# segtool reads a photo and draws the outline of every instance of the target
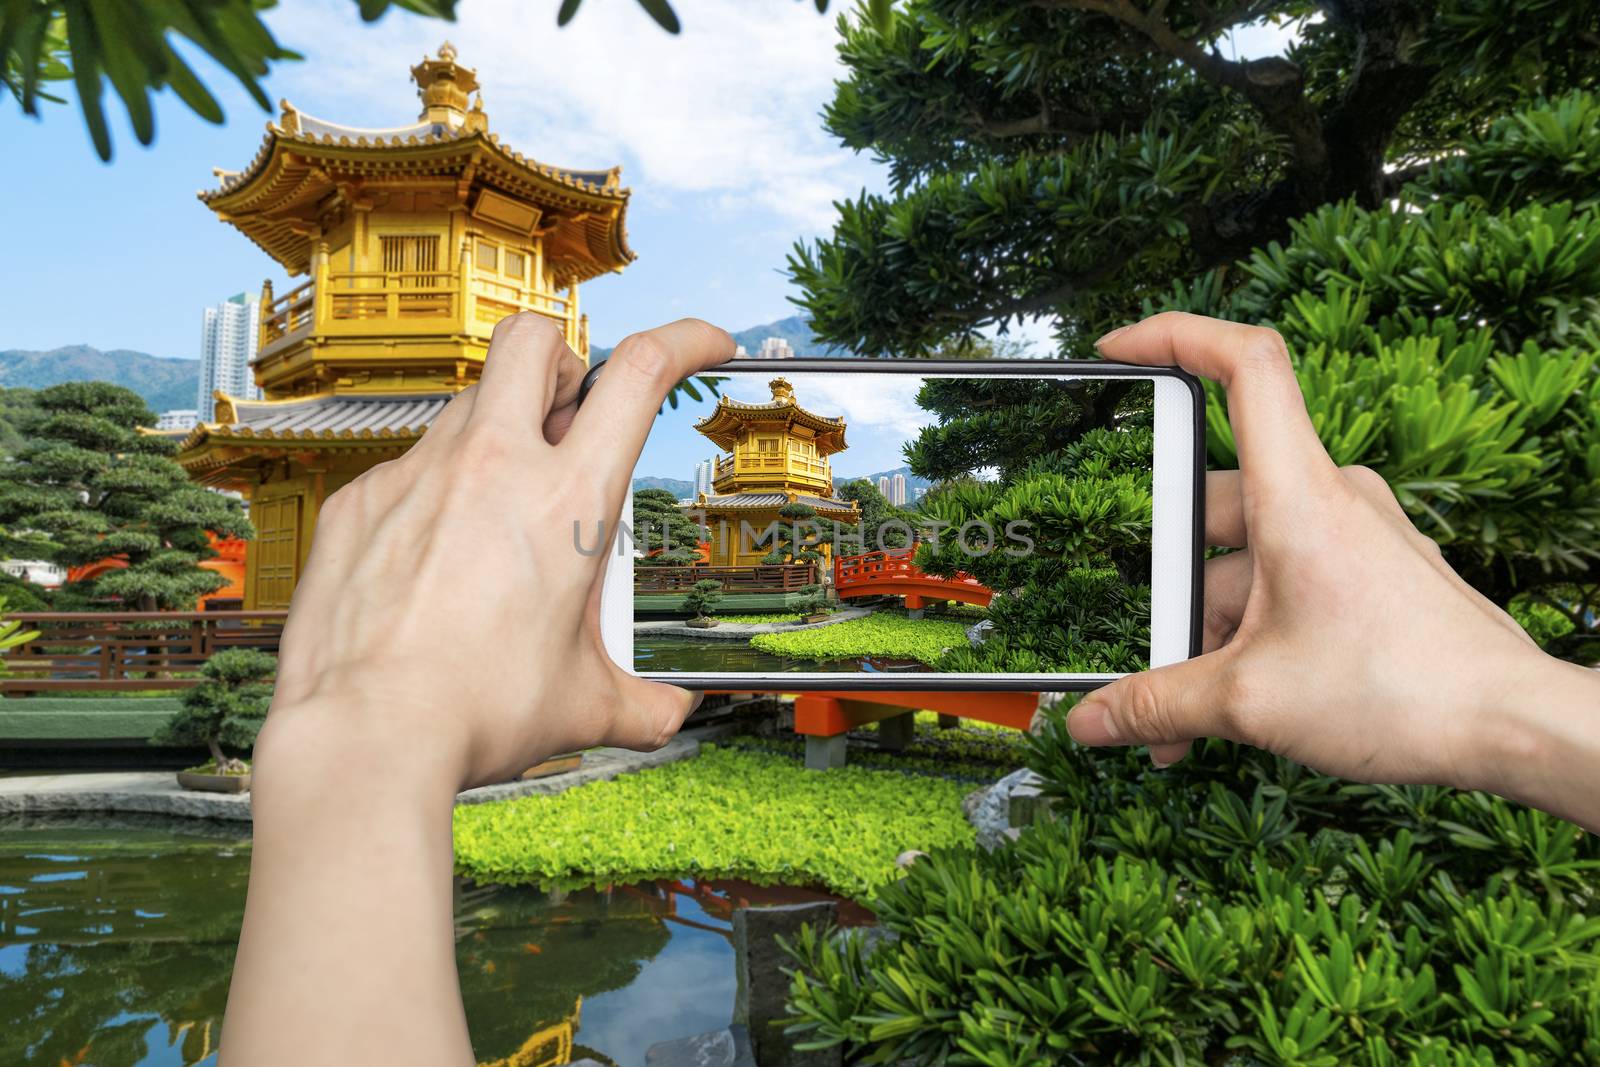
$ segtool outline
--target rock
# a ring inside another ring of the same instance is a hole
[[[977,831],[977,840],[981,847],[992,849],[1000,843],[1002,832],[1011,827],[1010,810],[1010,797],[1016,789],[1026,786],[1036,789],[1041,780],[1033,771],[1023,768],[1006,775],[993,785],[969,795],[963,806],[967,809],[967,817]]]
[[[833,924],[837,917],[837,903],[829,900],[801,904],[739,909],[732,916],[737,985],[733,1022],[747,1026],[756,1062],[763,1067],[838,1067],[842,1062],[841,1048],[800,1052],[791,1046],[794,1039],[778,1026],[787,1019],[784,1005],[791,980],[783,971],[793,963],[776,941],[779,936],[792,943],[804,924],[820,930]]]
[[[979,648],[986,640],[993,627],[993,621],[985,619],[966,629],[965,634],[969,645],[973,648]]]
[[[919,859],[924,857],[928,854],[922,851],[913,849],[903,852],[896,857],[895,862],[896,867],[900,869],[908,869]]]
[[[746,1030],[742,1025],[652,1045],[646,1052],[645,1067],[757,1067]]]
[[[1028,826],[1052,815],[1056,799],[1046,795],[1037,784],[1019,784],[1012,789],[1007,802],[1007,817],[1009,826],[1018,828]]]

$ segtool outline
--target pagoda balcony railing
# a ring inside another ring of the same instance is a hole
[[[721,457],[716,464],[714,479],[719,481],[725,478],[768,475],[784,475],[811,482],[831,483],[831,469],[827,462],[796,455],[776,452],[772,453],[753,452]]]
[[[322,266],[313,279],[280,296],[262,303],[259,360],[313,335],[332,336],[451,334],[464,333],[487,338],[502,318],[525,310],[549,317],[562,325],[570,345],[583,352],[587,345],[587,322],[576,314],[575,302],[556,292],[477,276],[465,265],[457,271],[332,271]]]

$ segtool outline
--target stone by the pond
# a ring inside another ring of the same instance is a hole
[[[984,619],[969,627],[965,631],[966,638],[971,648],[978,648],[986,641],[993,628],[993,621]]]
[[[732,917],[737,987],[733,1022],[747,1026],[756,1061],[762,1067],[840,1067],[843,1053],[839,1047],[801,1052],[793,1048],[790,1036],[778,1025],[787,1019],[784,1004],[791,981],[783,971],[793,963],[776,941],[779,936],[792,944],[805,924],[819,930],[836,922],[837,903],[832,900],[737,910]]]
[[[645,1067],[757,1067],[746,1027],[735,1025],[724,1029],[655,1044],[646,1051]]]
[[[919,859],[928,855],[923,851],[912,849],[903,852],[896,857],[895,862],[896,867],[900,869],[908,869]]]
[[[1001,842],[1003,832],[1011,827],[1010,810],[1010,799],[1014,791],[1024,786],[1036,789],[1042,780],[1031,770],[1023,768],[1004,776],[993,785],[969,794],[963,805],[968,819],[977,831],[977,841],[982,848],[993,849]]]

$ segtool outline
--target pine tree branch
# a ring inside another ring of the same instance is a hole
[[[1070,10],[1106,16],[1140,33],[1162,52],[1178,60],[1206,80],[1240,93],[1252,104],[1270,128],[1286,138],[1293,148],[1294,160],[1292,171],[1301,187],[1300,196],[1308,205],[1325,200],[1329,155],[1321,118],[1304,92],[1303,72],[1292,62],[1277,56],[1248,61],[1230,60],[1175,32],[1164,17],[1165,5],[1159,2],[1146,13],[1131,0],[1033,0],[1034,5],[1051,10]],[[1255,8],[1248,5],[1235,10],[1210,32],[1241,21]]]

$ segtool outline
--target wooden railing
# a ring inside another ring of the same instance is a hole
[[[39,636],[3,654],[6,676],[0,679],[0,693],[8,696],[50,692],[182,689],[197,685],[199,667],[217,650],[246,647],[277,653],[286,611],[216,611],[212,612],[18,613],[6,615],[20,623],[22,631],[38,631]]]
[[[261,312],[262,320],[262,332],[261,343],[263,347],[311,323],[314,317],[315,296],[313,283],[309,281],[264,305]]]
[[[376,324],[394,324],[400,332],[477,332],[486,335],[500,319],[527,310],[561,322],[570,343],[583,351],[587,343],[587,322],[577,314],[576,301],[553,291],[480,276],[465,265],[456,270],[410,271],[335,271],[319,266],[312,280],[275,299],[267,299],[261,311],[261,355],[269,355],[304,327],[319,333],[370,333]]]
[[[815,565],[809,564],[784,564],[741,567],[714,566],[640,565],[634,568],[634,593],[685,593],[699,581],[713,579],[721,583],[723,591],[729,593],[783,593],[792,592],[817,581]]]

